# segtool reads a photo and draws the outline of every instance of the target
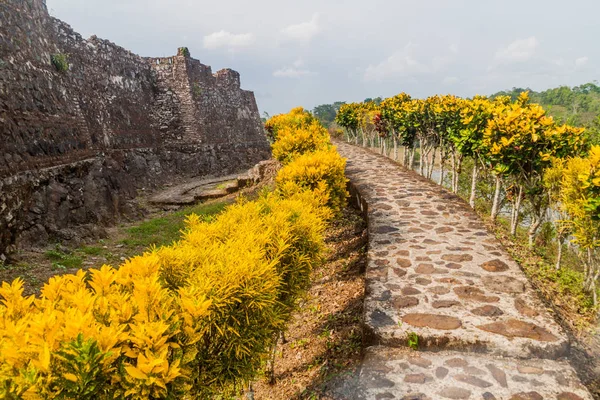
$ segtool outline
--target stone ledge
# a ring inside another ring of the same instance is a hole
[[[592,396],[580,382],[573,368],[567,362],[551,360],[518,360],[511,358],[495,357],[483,354],[466,354],[458,352],[417,352],[405,349],[396,349],[376,346],[367,349],[362,365],[354,374],[339,381],[331,391],[330,396],[336,399],[370,400],[375,399],[435,400],[442,399],[527,400],[525,399],[591,400]]]

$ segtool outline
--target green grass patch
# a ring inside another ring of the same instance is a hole
[[[84,253],[82,254],[93,256],[97,256],[101,254],[106,250],[102,248],[94,246],[85,246],[78,250]]]
[[[81,268],[83,262],[82,258],[76,255],[66,253],[58,249],[54,249],[46,251],[45,255],[48,260],[52,261],[52,265],[54,269],[62,269]]]
[[[121,242],[127,246],[137,248],[141,247],[146,248],[152,246],[158,247],[168,245],[181,238],[181,232],[185,227],[185,220],[188,215],[192,214],[196,214],[208,220],[223,211],[226,206],[232,202],[226,201],[223,202],[216,202],[206,203],[188,207],[166,216],[156,218],[143,222],[137,226],[129,228],[127,232],[128,237]]]

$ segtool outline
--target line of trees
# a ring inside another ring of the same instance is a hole
[[[431,179],[437,166],[440,185],[447,181],[452,191],[458,192],[461,173],[466,160],[471,167],[470,206],[475,207],[479,177],[483,174],[493,177],[494,186],[490,210],[491,219],[496,221],[501,209],[501,198],[510,203],[510,233],[515,236],[523,218],[523,209],[529,211],[527,222],[529,245],[533,247],[543,222],[550,219],[556,226],[559,249],[558,269],[563,242],[568,238],[573,241],[585,268],[585,288],[593,297],[596,304],[596,281],[600,274],[598,251],[600,244],[600,171],[596,169],[600,160],[600,147],[591,146],[586,129],[558,122],[540,105],[532,102],[527,92],[521,92],[518,97],[498,96],[492,99],[478,96],[471,99],[464,99],[453,95],[433,96],[423,100],[415,99],[404,93],[385,99],[379,104],[371,102],[343,104],[336,115],[336,123],[343,128],[347,140],[364,146],[379,147],[380,151],[410,168],[416,167],[421,174]],[[561,215],[559,219],[549,218],[551,209]]]

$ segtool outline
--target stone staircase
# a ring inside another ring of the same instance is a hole
[[[353,188],[353,196],[366,213],[369,227],[369,245],[364,312],[367,348],[364,361],[356,373],[341,380],[331,391],[331,397],[338,399],[572,399],[593,399],[566,360],[569,353],[569,339],[541,302],[517,263],[508,255],[472,209],[461,199],[430,181],[382,156],[361,148],[338,142],[338,151],[348,159],[347,174]],[[410,350],[409,342],[419,350]]]

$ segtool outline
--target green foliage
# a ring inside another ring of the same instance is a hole
[[[407,343],[408,347],[414,350],[418,350],[419,346],[419,338],[416,332],[408,332],[407,335]]]
[[[312,111],[313,115],[326,127],[329,127],[335,120],[336,115],[339,109],[345,102],[338,101],[331,104],[323,104],[315,107]]]
[[[148,248],[154,245],[158,247],[168,245],[179,239],[182,231],[185,227],[185,220],[189,215],[194,214],[201,216],[203,218],[209,218],[222,212],[228,204],[228,202],[210,202],[184,208],[176,212],[163,217],[155,218],[143,222],[137,226],[127,229],[128,237],[123,239],[123,243],[131,247],[135,247]]]
[[[193,83],[192,88],[192,93],[197,97],[201,96],[202,92],[202,89],[199,83]]]
[[[100,247],[88,246],[84,246],[79,250],[84,254],[93,256],[97,256],[103,253],[104,251],[104,249]]]
[[[92,339],[85,340],[83,334],[79,333],[74,341],[62,344],[61,348],[57,352],[54,360],[56,371],[60,371],[58,375],[60,377],[52,382],[51,390],[57,399],[72,399],[93,400],[97,398],[99,393],[104,393],[110,384],[110,378],[103,367],[103,364],[110,355],[101,351],[96,341]]]
[[[190,57],[190,52],[188,48],[189,47],[182,47],[178,48],[178,55],[186,57]]]
[[[66,54],[65,54],[57,53],[59,54],[55,54],[51,55],[51,62],[56,69],[57,71],[62,73],[68,71],[69,67],[68,58]]]
[[[55,269],[78,268],[82,267],[83,260],[78,255],[68,254],[61,250],[58,245],[55,249],[46,251],[45,255],[49,260],[53,262],[53,266]]]

